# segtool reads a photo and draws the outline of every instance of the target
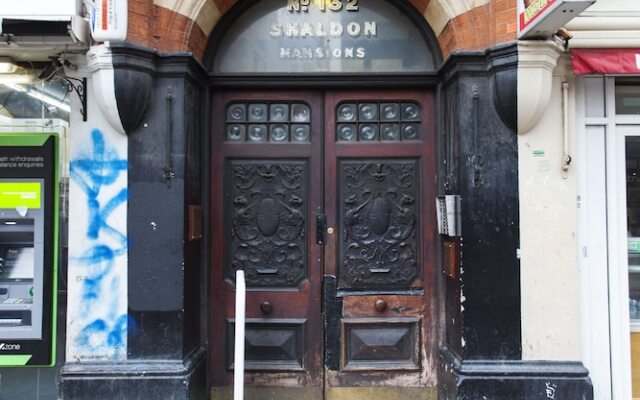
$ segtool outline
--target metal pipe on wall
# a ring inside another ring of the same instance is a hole
[[[570,163],[571,165],[572,158],[570,154],[569,141],[569,111],[568,96],[569,84],[566,82],[562,82],[562,101],[563,123],[563,146],[562,169],[562,178],[566,179],[568,174]]]

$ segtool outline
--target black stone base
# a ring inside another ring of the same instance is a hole
[[[207,398],[206,369],[206,351],[202,350],[195,353],[183,363],[178,361],[136,361],[120,363],[88,363],[76,364],[68,363],[61,369],[59,390],[62,400],[143,400],[155,399],[172,400],[201,400]]]
[[[586,368],[579,362],[531,361],[502,361],[498,360],[466,361],[461,360],[449,350],[442,350],[441,355],[441,384],[439,392],[439,400],[547,400],[552,399],[593,400],[593,388]]]

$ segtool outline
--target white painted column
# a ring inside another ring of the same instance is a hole
[[[576,168],[573,164],[564,169],[565,151],[575,155],[574,114],[574,85],[567,57],[561,57],[556,67],[556,61],[561,53],[561,48],[554,42],[537,42],[519,46],[518,89],[518,127],[521,269],[522,353],[523,360],[580,361],[580,323],[577,248]],[[568,108],[568,137],[563,134],[564,116],[563,107]],[[568,83],[567,103],[563,103],[563,81]]]
[[[114,129],[103,113],[95,97],[100,91],[113,90],[113,77],[110,86],[99,88],[83,60],[78,59],[79,68],[74,75],[88,77],[88,122],[82,122],[78,97],[71,93],[70,175],[69,190],[69,245],[67,327],[66,362],[114,361],[125,360],[127,356],[127,333],[129,328],[127,296],[127,184],[127,137]]]

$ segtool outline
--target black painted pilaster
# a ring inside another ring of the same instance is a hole
[[[520,280],[517,253],[519,242],[517,138],[515,132],[503,123],[496,107],[494,82],[496,75],[517,68],[515,46],[507,46],[485,53],[467,53],[453,55],[443,67],[446,135],[444,154],[448,157],[445,192],[462,195],[462,236],[458,243],[460,263],[457,279],[446,277],[448,322],[453,316],[457,323],[447,329],[448,347],[466,359],[520,359]],[[511,87],[516,91],[516,83],[513,79]]]

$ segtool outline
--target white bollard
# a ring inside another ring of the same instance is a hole
[[[236,273],[236,299],[235,322],[234,370],[234,400],[244,400],[244,381],[245,329],[246,292],[246,287],[244,271],[238,270]]]

